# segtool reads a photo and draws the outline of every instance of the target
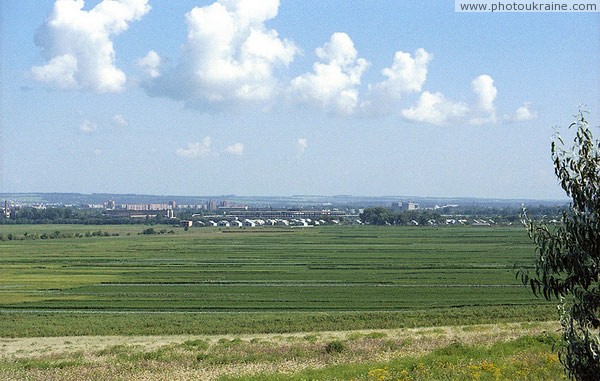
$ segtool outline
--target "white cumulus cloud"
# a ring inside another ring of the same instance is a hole
[[[321,61],[314,64],[312,73],[306,73],[293,79],[290,84],[290,91],[293,96],[301,100],[315,103],[325,109],[344,115],[349,115],[356,111],[359,96],[358,89],[362,75],[369,66],[369,62],[363,58],[359,58],[353,42],[346,33],[334,33],[324,46],[316,49],[315,53]]]
[[[160,72],[161,58],[154,50],[150,50],[147,55],[137,61],[137,65],[149,76],[153,78],[160,76]]]
[[[186,148],[180,148],[176,149],[176,155],[185,158],[194,159],[207,156],[211,153],[212,139],[209,137],[205,137],[202,142],[188,143]]]
[[[512,114],[505,114],[498,119],[496,107],[494,103],[498,93],[492,77],[488,75],[481,75],[471,80],[471,88],[476,96],[475,103],[468,105],[466,103],[449,100],[440,92],[432,93],[428,91],[422,92],[416,105],[401,112],[402,116],[409,121],[420,122],[438,125],[442,125],[454,122],[464,122],[476,125],[492,124],[502,122],[521,122],[536,119],[538,114],[531,109],[531,104],[527,101]]]
[[[132,21],[141,19],[150,9],[147,0],[104,0],[88,11],[84,10],[85,0],[56,0],[52,13],[36,34],[35,42],[41,48],[46,61],[44,65],[32,67],[31,71],[33,78],[50,86],[62,89],[91,90],[99,93],[118,92],[123,90],[126,79],[126,74],[115,66],[115,52],[111,38],[125,31]]]
[[[276,30],[266,28],[265,22],[278,15],[279,0],[220,0],[204,7],[195,7],[185,15],[188,33],[178,66],[170,72],[165,73],[144,85],[151,95],[165,96],[184,101],[189,105],[208,108],[218,108],[222,105],[249,102],[264,102],[272,99],[279,85],[275,73],[276,69],[288,66],[299,51],[294,43],[280,38]]]
[[[45,66],[33,66],[32,71],[33,77],[38,81],[47,83],[63,89],[75,89],[80,87],[76,77],[78,70],[78,60],[73,54],[63,54],[51,58]]]
[[[245,148],[243,143],[235,143],[225,148],[225,153],[236,156],[242,156],[244,153],[244,148]]]
[[[433,57],[425,49],[421,48],[415,52],[414,57],[409,53],[398,51],[394,54],[394,59],[391,66],[383,69],[381,73],[386,79],[382,81],[368,86],[368,93],[366,98],[361,104],[361,108],[368,113],[375,114],[387,114],[396,109],[398,102],[404,94],[416,92],[420,92],[427,77],[428,69],[428,64]]]
[[[473,92],[478,96],[478,103],[479,115],[475,116],[471,121],[472,124],[483,124],[496,122],[496,111],[494,101],[497,95],[497,90],[494,85],[494,81],[490,75],[480,75],[471,82]]]
[[[462,118],[469,111],[469,107],[465,104],[451,101],[445,98],[443,94],[438,92],[434,93],[424,91],[421,95],[416,105],[411,108],[402,110],[402,116],[409,121],[433,124],[436,125],[443,125],[455,120]]]
[[[538,118],[537,112],[530,109],[532,105],[528,102],[525,102],[521,107],[517,108],[513,116],[505,117],[509,121],[520,122],[533,120]]]
[[[394,56],[394,60],[392,66],[388,68],[384,68],[380,73],[386,77],[384,81],[374,85],[373,88],[381,90],[393,97],[399,97],[402,93],[417,92],[421,91],[423,85],[426,79],[428,70],[427,66],[431,59],[431,55],[420,47],[415,53],[414,58],[408,53],[400,51],[396,52]]]

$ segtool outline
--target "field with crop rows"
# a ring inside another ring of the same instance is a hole
[[[66,232],[79,233],[80,238],[67,238],[2,241],[0,247],[0,336],[32,336],[90,334],[220,333],[273,332],[320,329],[393,328],[408,326],[456,324],[553,319],[555,314],[553,305],[535,297],[515,279],[515,266],[532,264],[533,247],[522,228],[459,227],[415,228],[357,226],[324,227],[308,229],[175,229],[174,234],[142,235],[143,226],[35,226],[14,225],[0,227],[0,232],[18,237],[35,234]],[[96,231],[109,231],[111,236],[83,235]],[[156,231],[173,229],[169,227],[155,227]]]

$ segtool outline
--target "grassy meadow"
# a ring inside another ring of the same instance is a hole
[[[534,248],[521,227],[415,227],[333,226],[302,229],[280,228],[233,229],[152,227],[161,234],[140,234],[147,226],[10,225],[0,227],[0,233],[17,239],[0,241],[0,379],[60,380],[65,379],[113,380],[156,379],[357,380],[496,379],[553,380],[563,376],[552,346],[559,325],[545,321],[556,320],[556,305],[535,297],[515,279],[514,267],[531,265]]]

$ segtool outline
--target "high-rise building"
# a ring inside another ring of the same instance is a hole
[[[214,200],[209,200],[207,204],[207,209],[211,211],[213,211],[217,210],[217,202]]]
[[[408,202],[406,205],[406,210],[415,210],[419,209],[419,204],[417,203],[412,202]]]

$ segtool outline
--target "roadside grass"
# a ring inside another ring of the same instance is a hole
[[[107,341],[102,348],[96,347],[92,338],[87,338],[84,346],[75,339],[66,346],[57,346],[47,353],[33,351],[26,353],[17,350],[0,356],[0,378],[4,380],[57,380],[70,379],[89,380],[161,380],[166,379],[189,380],[349,380],[379,381],[396,380],[555,380],[563,378],[562,369],[552,348],[558,323],[545,323],[466,326],[391,330],[300,333],[276,335],[205,336],[182,337],[174,341],[148,346],[138,340],[134,345],[122,340],[113,346]],[[35,340],[36,345],[45,346],[44,338]],[[148,344],[153,341],[153,337],[147,337]]]
[[[453,343],[445,347],[434,350],[424,355],[399,357],[386,362],[370,362],[332,365],[319,369],[308,369],[294,373],[268,373],[238,377],[223,377],[222,380],[233,381],[257,381],[314,380],[396,381],[459,380],[557,380],[566,379],[564,372],[556,354],[552,352],[552,345],[556,337],[545,335],[527,336],[506,342],[502,342],[487,346],[481,345],[470,346],[459,343]]]

